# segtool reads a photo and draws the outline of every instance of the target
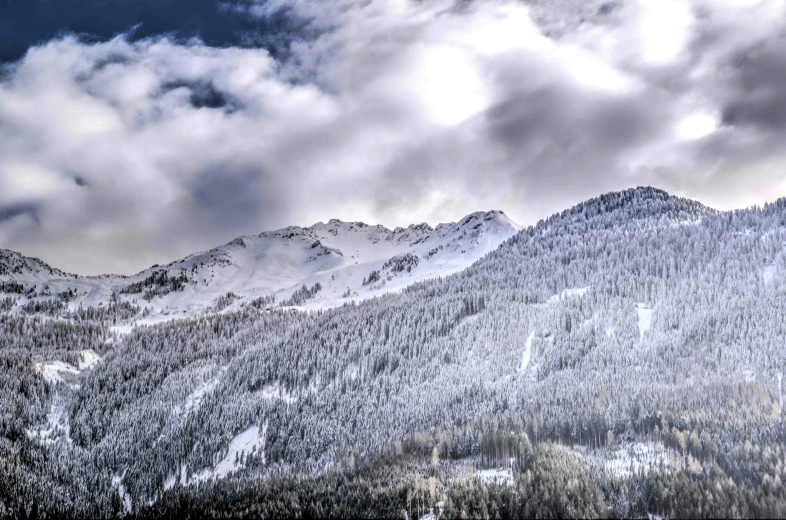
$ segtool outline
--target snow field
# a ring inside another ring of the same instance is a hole
[[[576,297],[582,297],[587,294],[590,288],[589,286],[586,287],[565,289],[558,294],[554,295],[549,298],[547,303],[553,304],[566,299]]]
[[[522,374],[525,373],[530,363],[532,354],[532,346],[535,336],[535,331],[533,330],[528,336],[525,344],[525,348],[523,353],[521,362],[520,371]]]
[[[643,303],[637,303],[638,326],[639,334],[640,339],[642,339],[647,331],[650,330],[652,322],[654,309],[650,307]]]
[[[476,471],[475,478],[487,484],[492,484],[514,486],[515,484],[515,480],[512,469],[509,468],[505,469],[485,469]]]
[[[181,467],[180,476],[180,484],[185,486],[215,479],[222,479],[241,469],[246,466],[246,457],[253,455],[260,457],[263,464],[265,460],[265,438],[268,426],[266,422],[261,428],[255,425],[248,428],[235,436],[229,443],[227,454],[212,468],[206,469],[194,474],[189,478],[185,466]],[[164,483],[164,490],[169,489],[175,485],[176,476],[169,475]]]
[[[583,455],[589,466],[603,472],[617,477],[626,478],[642,472],[655,471],[668,471],[670,464],[670,452],[662,443],[643,442],[623,443],[615,448],[607,448],[595,450],[589,450],[584,447],[573,448]]]
[[[252,236],[241,237],[209,251],[194,254],[164,266],[154,266],[128,278],[111,275],[96,277],[77,277],[55,270],[48,278],[44,276],[45,269],[15,253],[14,261],[30,264],[22,275],[14,277],[19,282],[46,282],[53,294],[74,289],[78,295],[69,306],[96,306],[107,303],[115,290],[123,301],[135,301],[153,313],[138,322],[149,324],[179,318],[198,316],[212,310],[217,299],[232,291],[237,298],[224,309],[235,310],[256,298],[275,295],[277,303],[287,299],[305,284],[309,288],[319,282],[323,289],[298,309],[310,310],[325,309],[399,290],[416,282],[458,272],[496,248],[521,228],[499,211],[472,213],[456,223],[441,224],[433,229],[425,223],[391,230],[379,225],[371,226],[358,222],[331,221],[304,228],[293,226]],[[163,270],[172,279],[184,274],[189,278],[182,291],[165,291],[148,302],[142,293],[122,294],[122,290]],[[111,327],[112,332],[120,335],[129,334],[134,325],[120,324]],[[374,271],[380,272],[380,281],[364,285],[363,281]]]

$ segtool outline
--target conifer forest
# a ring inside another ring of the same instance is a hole
[[[637,188],[594,198],[523,229],[461,272],[408,284],[404,289],[315,311],[292,308],[319,294],[321,284],[303,284],[284,303],[272,296],[248,299],[229,292],[200,314],[148,322],[150,301],[189,282],[186,275],[153,274],[96,306],[75,305],[80,289],[53,291],[6,266],[0,297],[0,518],[330,518],[483,519],[601,517],[786,517],[786,462],[782,382],[786,355],[786,200],[735,211],[718,211],[653,188]]]

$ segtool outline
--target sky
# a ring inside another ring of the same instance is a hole
[[[336,218],[389,226],[456,221],[473,211],[499,209],[524,226],[604,192],[648,184],[723,210],[760,204],[786,195],[786,29],[784,0],[45,0],[0,0],[0,246],[40,258],[59,268],[80,274],[131,273],[227,242],[238,236]]]

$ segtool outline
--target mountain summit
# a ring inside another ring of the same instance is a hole
[[[62,271],[52,267],[41,260],[37,258],[23,256],[19,253],[5,249],[0,249],[0,281],[20,279],[29,280],[43,281],[55,278],[77,278],[77,276]]]
[[[96,305],[109,301],[113,293],[126,300],[135,300],[155,313],[189,315],[205,311],[237,307],[260,297],[269,305],[304,308],[327,308],[397,290],[418,281],[450,274],[463,269],[497,247],[521,228],[500,211],[473,212],[456,223],[444,223],[433,228],[424,223],[394,229],[357,222],[344,222],[336,219],[306,227],[293,226],[239,238],[208,251],[193,254],[163,266],[156,265],[130,277],[111,275],[95,277],[77,277],[52,268],[42,262],[9,251],[0,256],[0,281],[14,281],[21,284],[45,286],[45,295],[70,291],[78,294],[69,305]]]

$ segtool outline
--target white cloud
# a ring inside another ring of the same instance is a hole
[[[30,50],[0,81],[0,245],[39,256],[61,267],[82,272],[132,271],[246,234],[289,224],[308,224],[333,217],[401,225],[416,221],[452,220],[479,209],[501,208],[519,221],[530,222],[601,191],[654,181],[692,196],[706,192],[711,175],[697,175],[691,183],[681,182],[678,171],[700,171],[754,149],[770,154],[762,129],[741,130],[729,123],[729,105],[739,121],[753,121],[763,109],[736,102],[740,71],[733,61],[739,50],[780,30],[772,7],[728,3],[631,0],[613,9],[598,3],[554,2],[547,13],[542,5],[500,0],[414,2],[409,0],[332,1],[280,0],[274,7],[287,3],[324,31],[317,38],[294,43],[291,60],[279,64],[262,49],[211,48],[199,43],[179,44],[163,38],[131,43],[122,38],[90,45],[67,37]],[[719,144],[731,137],[749,136],[730,147]],[[264,17],[263,5],[249,9]]]
[[[637,49],[644,63],[650,65],[662,65],[670,63],[679,58],[687,45],[691,34],[691,30],[694,20],[691,3],[683,0],[638,0],[634,3],[636,21]]]
[[[697,113],[686,116],[677,123],[676,133],[679,140],[690,140],[699,139],[707,136],[717,130],[719,123],[717,116],[711,114],[701,113]]]

